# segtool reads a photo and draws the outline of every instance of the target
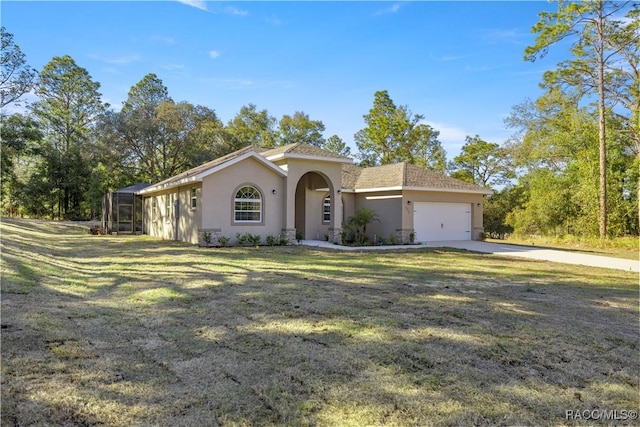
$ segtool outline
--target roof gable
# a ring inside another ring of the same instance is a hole
[[[265,158],[272,161],[284,158],[292,158],[329,161],[344,163],[352,163],[352,159],[348,157],[317,147],[311,145],[300,143],[294,143],[283,146],[267,150],[261,153]]]
[[[138,193],[143,194],[164,190],[192,182],[200,182],[205,177],[251,157],[282,176],[286,176],[286,172],[259,154],[265,149],[255,146],[249,146],[229,154],[213,160],[145,188]]]

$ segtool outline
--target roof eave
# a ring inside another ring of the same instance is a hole
[[[239,156],[201,172],[181,179],[164,184],[151,186],[144,189],[136,193],[141,195],[151,193],[162,191],[191,183],[200,182],[206,177],[210,175],[251,157],[268,167],[283,177],[287,177],[287,172],[269,161],[254,151],[250,151]]]
[[[493,190],[483,189],[455,189],[432,187],[399,186],[390,186],[388,187],[358,188],[354,189],[343,189],[342,192],[355,193],[365,193],[389,191],[412,191],[433,192],[456,193],[477,194],[488,195],[493,194]]]
[[[287,177],[287,172],[264,157],[254,151],[251,151],[244,154],[212,168],[195,175],[201,180],[205,177],[210,175],[232,165],[242,161],[250,157],[252,157],[267,167],[271,169],[283,177]]]
[[[202,179],[197,179],[197,175],[191,175],[193,176],[186,177],[179,180],[171,182],[166,184],[158,185],[151,186],[136,192],[135,194],[142,195],[150,193],[158,192],[169,189],[182,186],[189,183],[200,182]]]
[[[265,157],[270,161],[275,161],[289,158],[294,159],[310,160],[319,161],[350,164],[354,162],[350,159],[345,158],[329,157],[317,156],[309,155],[294,153],[285,153],[287,152]]]

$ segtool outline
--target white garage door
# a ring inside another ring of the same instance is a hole
[[[461,203],[446,203],[416,202],[414,205],[414,227],[416,235],[415,241],[418,242],[460,240],[471,240],[471,204]]]

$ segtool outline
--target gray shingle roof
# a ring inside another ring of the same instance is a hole
[[[449,177],[441,173],[433,171],[414,165],[403,162],[399,163],[373,167],[361,168],[354,165],[343,165],[343,172],[342,176],[344,188],[356,190],[364,189],[398,187],[406,187],[458,191],[489,192],[482,187]]]

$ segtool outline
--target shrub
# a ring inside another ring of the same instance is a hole
[[[236,232],[236,241],[237,245],[242,246],[247,246],[248,244],[248,233],[242,234],[238,232],[237,234]]]
[[[266,244],[269,246],[275,246],[279,244],[279,241],[277,237],[271,234],[268,234],[266,237]]]
[[[225,236],[219,236],[217,239],[218,245],[222,247],[227,247],[230,241],[230,238]]]
[[[256,235],[249,233],[240,234],[242,233],[236,233],[237,244],[240,246],[258,246],[261,240],[261,236],[256,234]]]
[[[211,244],[211,233],[206,231],[203,234],[203,239],[207,246]]]
[[[396,245],[398,244],[397,239],[394,233],[390,233],[388,241],[389,245]]]
[[[369,244],[370,240],[366,233],[367,231],[367,225],[374,221],[379,221],[379,217],[373,210],[366,208],[361,208],[356,211],[354,215],[348,219],[344,229],[343,242],[347,244],[352,244],[360,246]]]
[[[88,231],[89,234],[94,235],[107,235],[106,230],[104,227],[98,226],[91,226]]]
[[[257,246],[260,244],[261,240],[261,236],[257,234],[253,235],[254,234],[247,233],[247,239],[250,245],[253,246]]]

